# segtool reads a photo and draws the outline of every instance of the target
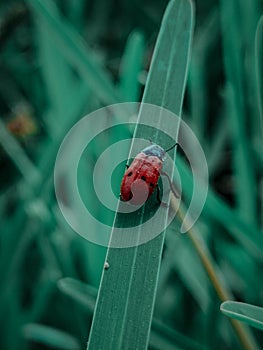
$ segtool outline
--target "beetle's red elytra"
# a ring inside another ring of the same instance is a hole
[[[135,158],[131,164],[126,171],[122,180],[121,187],[121,192],[120,196],[122,201],[127,201],[134,205],[141,205],[151,196],[157,186],[157,198],[160,203],[159,193],[158,180],[162,171],[163,163],[165,159],[167,151],[175,147],[177,143],[166,151],[158,145],[153,144],[143,149]]]

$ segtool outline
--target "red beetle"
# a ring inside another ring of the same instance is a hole
[[[160,198],[159,191],[158,181],[160,174],[167,175],[172,190],[178,198],[177,193],[173,189],[171,181],[169,177],[166,173],[162,172],[163,163],[165,159],[166,153],[177,145],[177,143],[171,147],[167,150],[165,150],[161,147],[157,145],[151,145],[143,149],[135,158],[131,164],[126,171],[122,180],[121,187],[121,200],[126,201],[130,201],[130,203],[136,205],[140,205],[144,203],[152,194],[157,186],[157,198],[159,202],[161,202]]]

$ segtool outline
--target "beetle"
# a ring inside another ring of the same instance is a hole
[[[122,180],[120,197],[122,201],[130,201],[131,204],[136,205],[141,205],[150,197],[157,187],[157,199],[161,204],[160,196],[160,192],[158,184],[158,180],[161,174],[167,176],[172,190],[176,197],[179,197],[177,193],[173,188],[172,182],[167,174],[162,171],[163,163],[166,157],[166,152],[178,145],[177,143],[165,151],[160,145],[153,144],[145,148],[136,156],[131,164],[127,169]]]

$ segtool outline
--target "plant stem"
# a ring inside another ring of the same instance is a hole
[[[220,300],[223,302],[232,298],[232,293],[227,289],[226,285],[222,282],[222,277],[219,270],[212,261],[212,259],[199,232],[196,227],[192,227],[189,229],[188,234],[192,243],[211,282]],[[238,321],[233,319],[230,319],[232,326],[241,345],[244,350],[254,350],[258,348],[248,328]],[[174,210],[178,212],[179,217],[182,222],[185,217],[185,210],[186,209],[182,208],[182,202],[178,210],[178,199],[173,195],[171,195],[171,205]]]

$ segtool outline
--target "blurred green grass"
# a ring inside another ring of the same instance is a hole
[[[94,300],[101,275],[106,249],[87,242],[71,230],[59,212],[54,194],[53,181],[54,162],[60,143],[71,126],[87,113],[107,104],[128,101],[139,101],[143,93],[145,80],[162,17],[167,1],[152,2],[105,1],[14,1],[9,0],[0,4],[0,113],[0,191],[0,268],[1,286],[0,291],[1,349],[37,349],[60,348],[85,349],[92,317]],[[185,121],[193,128],[201,143],[208,161],[210,180],[209,194],[203,212],[196,225],[222,284],[235,300],[262,306],[263,292],[262,272],[263,258],[263,206],[262,181],[263,177],[262,90],[262,21],[263,5],[260,0],[206,1],[195,1],[196,23],[190,68],[182,114]],[[242,349],[227,318],[220,313],[220,302],[209,277],[188,235],[177,235],[179,222],[177,218],[167,230],[157,292],[149,349]],[[109,143],[123,137],[123,133],[109,136],[85,154],[79,177],[80,185],[86,189],[90,182],[89,177],[98,156]],[[184,199],[187,204],[191,195],[191,176],[187,165],[178,157],[176,163],[183,182]],[[251,328],[253,336],[259,347],[263,342],[263,334]],[[98,218],[106,215],[99,204],[94,209]],[[74,278],[75,283],[62,285],[66,277]],[[68,192],[69,199],[74,200],[73,194]],[[120,178],[113,184],[117,189]]]

